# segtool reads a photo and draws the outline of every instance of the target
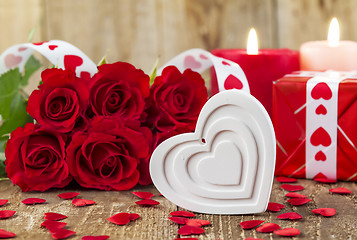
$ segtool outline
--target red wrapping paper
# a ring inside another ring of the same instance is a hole
[[[306,113],[306,107],[302,107],[306,104],[306,83],[311,77],[286,76],[274,82],[273,87],[273,123],[275,130],[277,141],[277,154],[275,171],[275,175],[280,176],[287,176],[301,178],[306,178],[305,167],[306,160],[305,157],[305,141]],[[357,90],[357,79],[345,79],[340,83],[338,93],[338,110],[337,151],[337,179],[347,181],[357,181]]]

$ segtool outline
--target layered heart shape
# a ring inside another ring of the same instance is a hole
[[[244,92],[233,89],[225,91],[215,95],[206,103],[201,112],[194,133],[187,133],[175,136],[165,141],[158,146],[151,157],[150,168],[151,176],[155,185],[164,196],[175,204],[192,211],[214,214],[248,214],[262,212],[266,210],[271,191],[275,162],[275,137],[273,127],[269,117],[262,105],[252,96]]]

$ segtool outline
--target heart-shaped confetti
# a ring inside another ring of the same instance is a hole
[[[277,212],[286,207],[284,205],[279,203],[269,202],[267,208],[268,211]]]
[[[6,204],[7,202],[8,204],[8,199],[0,199],[0,207]]]
[[[300,191],[304,189],[304,187],[300,185],[283,184],[282,184],[281,187],[282,188],[287,191],[293,192],[298,191]]]
[[[211,224],[211,222],[207,220],[199,219],[187,219],[186,221],[186,225],[193,226],[202,227],[200,226],[205,226]]]
[[[0,238],[12,238],[16,236],[16,234],[11,232],[5,231],[7,230],[0,229]]]
[[[173,222],[174,222],[178,224],[185,225],[188,219],[189,218],[181,217],[169,217],[169,219]]]
[[[286,194],[285,197],[292,198],[307,198],[307,196],[305,196],[305,195],[294,192],[290,192]]]
[[[135,204],[148,207],[151,206],[159,205],[160,203],[160,202],[150,199],[143,199],[145,200],[136,201]]]
[[[95,201],[86,199],[74,199],[72,202],[73,205],[81,207],[83,206],[87,206],[95,204]]]
[[[5,219],[9,218],[15,214],[16,212],[17,211],[9,210],[0,210],[0,219]]]
[[[139,214],[131,213],[119,213],[107,218],[108,221],[118,225],[125,225],[129,223],[131,221],[135,220],[141,216]]]
[[[68,200],[66,199],[71,199],[79,195],[81,193],[75,192],[67,192],[59,194],[57,196],[63,199]]]
[[[286,229],[274,230],[273,232],[278,235],[281,236],[291,237],[296,236],[300,234],[300,231],[298,229],[294,228],[284,228]]]
[[[317,146],[322,145],[326,147],[329,147],[327,146],[331,145],[331,138],[329,134],[328,134],[324,128],[320,127],[319,128],[315,130],[311,136],[310,141],[313,146]]]
[[[183,211],[175,211],[170,213],[171,216],[184,217],[193,217],[197,216],[193,213],[188,211],[181,210]]]
[[[298,220],[304,218],[301,215],[295,212],[286,212],[288,213],[284,213],[277,216],[278,219],[289,220]]]
[[[44,214],[44,219],[47,220],[57,221],[60,220],[67,218],[67,216],[62,214],[52,212],[48,212]]]
[[[321,104],[316,108],[315,113],[318,115],[326,115],[327,113],[327,111],[325,107]]]
[[[313,213],[321,215],[326,217],[330,217],[335,215],[336,213],[336,209],[332,208],[319,208],[317,209],[313,209],[312,211]]]
[[[42,204],[46,202],[46,200],[45,199],[37,198],[29,198],[25,199],[21,202],[27,205]]]
[[[59,229],[55,229],[49,230],[52,235],[53,238],[56,239],[64,239],[69,237],[77,233],[74,231],[72,231],[67,229],[61,228],[57,228]]]
[[[131,193],[138,197],[144,199],[151,199],[154,195],[153,193],[147,192],[133,192]]]
[[[344,187],[338,187],[340,188],[335,188],[329,189],[329,192],[337,194],[351,194],[352,192],[352,191]]]
[[[82,237],[82,240],[105,240],[109,238],[111,236],[105,235],[102,235],[98,236],[86,236]]]
[[[315,160],[318,161],[326,161],[326,155],[321,151],[319,151],[315,156]]]
[[[184,226],[183,226],[176,232],[180,235],[186,236],[189,235],[201,234],[205,232],[205,230],[200,227],[186,225]]]
[[[45,220],[45,221],[41,223],[41,227],[44,227],[53,232],[55,232],[55,229],[63,228],[68,224],[64,222],[55,221],[51,220]]]
[[[326,100],[327,100],[331,99],[332,95],[332,92],[329,86],[324,82],[319,82],[321,83],[316,84],[314,88],[312,89],[311,94],[312,98],[316,100],[322,98]]]
[[[280,177],[276,177],[276,180],[281,183],[293,183],[297,182],[297,179],[295,178],[290,177],[278,176]]]
[[[281,228],[278,224],[272,223],[266,223],[256,229],[259,232],[265,233],[269,233]]]
[[[243,229],[251,229],[263,223],[265,221],[263,220],[249,220],[247,221],[241,222],[240,225],[242,228]]]
[[[240,80],[236,77],[231,74],[232,75],[229,75],[226,79],[224,83],[224,87],[226,90],[233,89],[241,89],[243,88],[243,84],[242,84],[241,80]]]
[[[300,206],[305,204],[313,200],[305,198],[293,198],[288,200],[287,200],[291,205],[296,206]]]

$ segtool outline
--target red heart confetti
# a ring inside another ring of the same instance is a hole
[[[204,226],[211,224],[211,222],[207,220],[199,219],[187,219],[186,224],[187,225],[191,226],[195,226],[199,227]]]
[[[68,200],[66,199],[71,199],[79,195],[81,193],[75,192],[67,192],[59,194],[57,196],[63,199]]]
[[[72,202],[73,205],[78,206],[87,206],[95,204],[95,201],[86,199],[74,199]]]
[[[304,189],[304,187],[300,185],[283,184],[282,184],[281,187],[282,188],[287,191],[291,191],[289,192],[294,191],[292,192],[296,191],[299,191]]]
[[[82,237],[82,240],[105,240],[109,238],[111,236],[105,235],[102,235],[98,236],[86,236]]]
[[[269,202],[267,208],[268,211],[277,212],[286,207],[284,205],[279,203]]]
[[[327,113],[327,111],[325,107],[321,104],[316,108],[315,113],[318,115],[326,115]]]
[[[7,230],[0,229],[0,238],[11,238],[16,236],[16,234],[11,232],[5,231]]]
[[[222,64],[225,65],[230,66],[231,64],[226,61],[222,61]]]
[[[182,224],[182,225],[186,224],[186,223],[188,219],[184,217],[169,217],[169,219],[173,222],[177,223],[178,224]]]
[[[294,228],[284,228],[286,229],[274,230],[274,234],[276,234],[280,236],[282,236],[291,237],[296,236],[300,234],[300,231],[298,229]]]
[[[340,188],[335,188],[329,189],[329,192],[339,194],[350,194],[353,192],[348,189],[344,187],[338,187]]]
[[[224,87],[226,90],[233,89],[241,89],[243,88],[243,84],[242,83],[239,79],[231,74],[230,74],[226,79],[224,83]]]
[[[305,204],[313,200],[305,198],[293,198],[288,200],[287,200],[291,205],[296,206],[300,206]]]
[[[180,235],[181,235],[185,236],[195,234],[193,235],[197,234],[201,234],[205,232],[205,230],[200,227],[186,225],[184,226],[183,226],[179,229],[177,233]]]
[[[4,61],[6,67],[10,69],[11,68],[13,68],[19,65],[22,60],[22,57],[20,56],[16,56],[13,54],[9,54],[5,56]]]
[[[21,202],[27,205],[40,204],[42,204],[46,202],[46,200],[45,199],[37,198],[28,198],[24,200]]]
[[[322,98],[326,100],[329,100],[332,96],[332,92],[329,86],[324,82],[319,82],[321,83],[316,84],[314,88],[312,89],[311,94],[312,98],[316,100],[320,98]]]
[[[42,42],[36,42],[31,44],[39,46],[41,45],[50,41],[44,41]]]
[[[195,217],[195,214],[191,212],[185,211],[173,211],[175,212],[171,212],[170,215],[172,216],[187,217]]]
[[[266,223],[256,229],[259,232],[265,233],[269,233],[281,228],[278,224],[272,223]]]
[[[198,61],[196,61],[194,57],[190,55],[189,55],[184,58],[184,66],[185,68],[198,69],[201,67],[201,63]]]
[[[155,195],[149,192],[133,192],[131,193],[138,197],[144,199],[150,199]]]
[[[44,219],[47,220],[57,221],[60,220],[67,218],[67,216],[62,214],[52,212],[48,212],[44,214]]]
[[[318,161],[326,161],[326,155],[321,151],[319,151],[315,156],[315,160]]]
[[[298,220],[304,218],[301,215],[295,212],[286,212],[288,213],[281,214],[276,217],[279,219],[281,219],[286,220],[284,219],[293,220]]]
[[[240,223],[240,225],[242,228],[243,229],[251,229],[263,223],[265,221],[263,220],[247,220],[249,221],[244,221]]]
[[[0,210],[0,219],[6,219],[11,217],[12,216],[16,213],[16,211],[8,210]]]
[[[143,199],[145,200],[136,201],[135,203],[138,205],[149,207],[150,206],[159,205],[160,203],[160,202],[150,199]]]
[[[285,197],[292,198],[307,198],[307,196],[305,196],[305,195],[294,192],[290,192],[286,194]]]
[[[109,221],[115,224],[120,225],[125,225],[129,223],[129,222],[134,220],[140,217],[141,216],[137,214],[127,213],[118,213],[106,219]]]
[[[54,231],[51,231],[50,229],[50,233],[51,233],[53,238],[56,239],[62,239],[67,238],[75,234],[77,232],[66,229],[62,228],[57,228],[59,229],[54,229]]]
[[[330,136],[326,131],[324,128],[320,127],[319,128],[315,130],[313,134],[311,136],[310,141],[313,146],[317,146],[322,145],[326,147],[330,145],[331,144],[331,140]]]
[[[0,199],[0,206],[1,206],[5,205],[8,201],[8,199]]]
[[[75,71],[76,67],[77,67],[83,64],[83,59],[81,57],[74,55],[65,55],[64,58],[64,65],[65,69],[67,69]]]
[[[276,177],[276,180],[281,183],[293,183],[297,182],[297,179],[295,178],[287,177],[279,176],[281,177]]]
[[[45,220],[45,221],[41,223],[41,227],[45,227],[49,230],[53,232],[55,232],[55,228],[56,229],[64,228],[67,224],[68,223],[56,221],[50,220]]]
[[[48,46],[50,50],[53,50],[59,46],[56,45],[50,45]]]
[[[335,215],[336,214],[336,210],[333,208],[319,208],[317,209],[313,209],[312,211],[313,213],[321,215],[326,217],[330,217]]]

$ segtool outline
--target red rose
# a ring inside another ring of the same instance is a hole
[[[81,186],[89,188],[95,188],[105,190],[127,190],[135,186],[139,182],[140,172],[137,170],[140,159],[147,159],[149,154],[149,144],[151,140],[151,133],[148,128],[143,128],[138,125],[129,127],[122,122],[120,118],[112,117],[97,117],[90,122],[88,128],[88,132],[78,132],[73,135],[72,140],[67,149],[67,157],[71,173],[75,179]]]
[[[207,99],[207,90],[203,79],[200,74],[189,69],[185,70],[182,74],[175,66],[169,66],[164,69],[161,76],[156,78],[150,90],[151,97],[149,102],[148,117],[149,122],[155,126],[159,131],[164,132],[171,131],[175,129],[185,129],[187,132],[195,129],[196,122],[200,112]]]
[[[145,98],[149,96],[149,84],[150,78],[141,70],[137,69],[131,64],[123,62],[119,62],[111,64],[104,64],[98,67],[98,71],[93,78],[94,83],[93,83],[90,91],[89,112],[90,116],[96,115],[107,116],[117,116],[124,120],[128,120],[139,119],[144,110],[145,104]]]
[[[8,177],[24,191],[44,191],[53,188],[63,188],[71,182],[72,178],[69,173],[67,162],[65,160],[65,135],[59,133],[53,130],[45,129],[31,123],[27,123],[24,128],[19,127],[11,133],[11,137],[8,141],[5,151],[6,159],[5,164]]]
[[[85,81],[76,77],[73,71],[53,68],[43,71],[41,76],[43,83],[39,86],[39,90],[34,90],[28,99],[27,111],[41,126],[54,128],[58,131],[64,133],[70,132],[75,127],[78,122],[82,122],[80,118],[86,108],[89,94],[88,85]]]

